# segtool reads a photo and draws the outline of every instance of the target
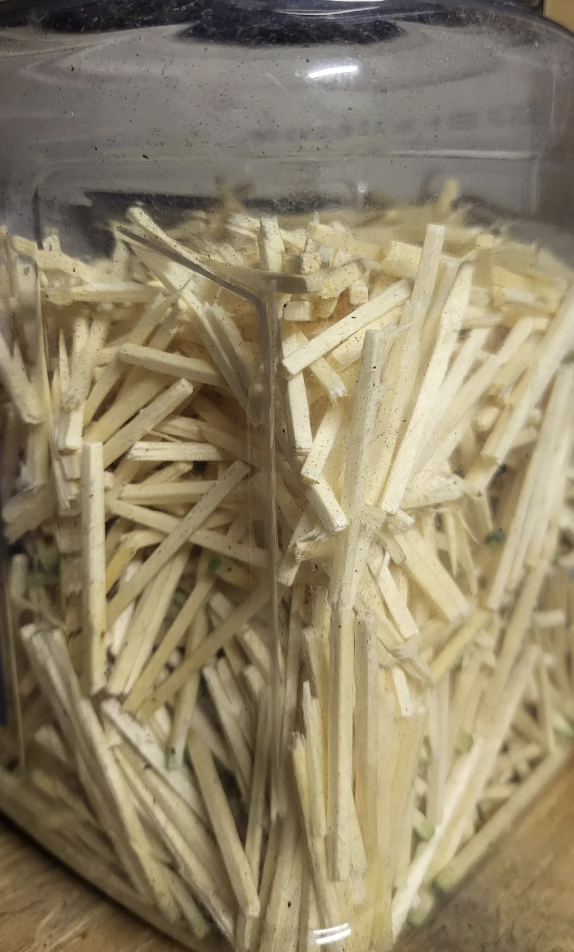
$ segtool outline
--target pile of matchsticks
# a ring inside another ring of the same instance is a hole
[[[227,944],[246,952],[305,952],[324,943],[353,952],[390,948],[408,920],[422,922],[439,894],[450,892],[565,762],[574,730],[574,465],[574,272],[547,250],[516,241],[507,225],[475,226],[452,181],[435,201],[423,205],[330,211],[314,216],[256,217],[231,196],[209,211],[190,211],[175,225],[161,227],[153,210],[132,207],[123,221],[110,222],[117,243],[111,259],[81,260],[62,250],[57,232],[46,235],[42,245],[2,231],[0,247],[2,444],[0,474],[5,555],[5,658],[10,690],[9,722],[0,736],[0,806],[56,854],[129,907],[201,952]]]

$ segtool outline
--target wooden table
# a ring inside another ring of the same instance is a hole
[[[399,952],[574,952],[574,766],[563,772],[530,813],[424,930],[404,940]],[[177,952],[182,947],[149,928],[73,876],[6,822],[0,821],[0,952]]]

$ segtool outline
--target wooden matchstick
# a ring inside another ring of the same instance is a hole
[[[205,361],[169,353],[150,347],[139,346],[134,343],[123,344],[118,350],[117,355],[119,361],[157,373],[173,376],[195,383],[203,383],[218,387],[225,386],[225,381],[218,371]]]
[[[257,917],[260,910],[259,899],[250,866],[240,841],[226,795],[216,770],[211,754],[197,736],[189,736],[188,747],[193,765],[230,880],[242,912],[248,917]]]
[[[355,713],[356,791],[355,796],[358,818],[368,855],[372,860],[376,854],[377,830],[377,797],[379,748],[378,741],[379,697],[379,667],[376,640],[377,639],[376,622],[370,618],[358,618],[355,648]]]
[[[84,443],[82,451],[82,553],[83,575],[83,617],[86,665],[85,672],[86,684],[90,694],[95,694],[106,685],[107,638],[105,542],[105,514],[103,448],[101,443]]]

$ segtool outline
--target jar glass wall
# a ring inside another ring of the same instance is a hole
[[[333,944],[358,952],[391,946],[408,921],[421,922],[440,893],[447,893],[565,760],[572,731],[572,365],[574,338],[572,132],[573,40],[555,26],[512,8],[473,4],[110,4],[98,1],[81,5],[6,5],[0,21],[0,208],[0,327],[4,721],[0,736],[0,807],[49,849],[121,902],[194,948],[291,949]]]

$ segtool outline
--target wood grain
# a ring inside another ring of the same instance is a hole
[[[531,811],[424,930],[403,940],[398,952],[574,952],[574,766],[564,771]],[[74,876],[7,821],[0,818],[0,951],[5,952],[154,952],[177,952],[183,947],[144,924]]]
[[[181,952],[183,947],[176,942],[161,935],[87,885],[41,849],[31,840],[2,818],[0,822],[0,949],[4,952],[145,952]]]

